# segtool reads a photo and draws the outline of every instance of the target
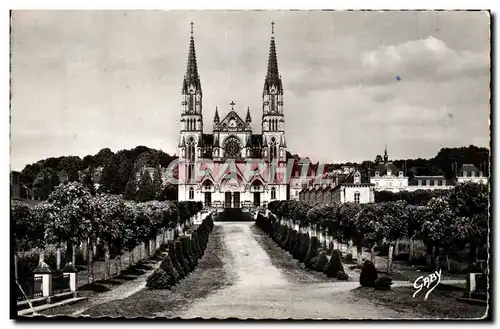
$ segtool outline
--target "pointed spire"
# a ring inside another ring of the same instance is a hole
[[[220,121],[218,111],[218,107],[216,106],[215,116],[214,117],[214,121],[215,123],[219,123],[219,119]]]
[[[249,108],[248,106],[246,116],[246,120],[245,120],[247,124],[251,123],[251,118]]]
[[[274,30],[274,21],[270,24],[272,24],[272,33],[271,38],[267,73],[265,81],[265,89],[274,84],[278,90],[281,90],[281,78],[279,74],[277,58],[275,41]]]
[[[384,163],[387,163],[388,162],[388,158],[387,145],[385,145],[384,158]]]
[[[199,90],[201,89],[200,81],[198,71],[197,64],[195,47],[194,34],[193,27],[195,23],[191,22],[191,32],[189,49],[186,74],[184,82],[186,87],[192,84]]]

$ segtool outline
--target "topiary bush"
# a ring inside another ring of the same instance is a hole
[[[319,272],[323,272],[325,268],[328,264],[328,260],[327,256],[325,252],[320,252],[318,256],[314,265],[314,269]]]
[[[292,252],[292,255],[294,259],[299,259],[300,251],[302,249],[303,239],[304,234],[303,233],[299,233],[297,236],[297,241]]]
[[[327,267],[326,268],[326,275],[329,277],[336,277],[338,272],[340,271],[345,273],[344,268],[342,262],[341,254],[340,250],[336,249],[337,250],[334,250],[330,259]]]
[[[302,242],[298,257],[299,262],[304,262],[306,256],[309,250],[310,243],[310,239],[308,234],[304,234],[302,240]]]
[[[162,269],[158,267],[147,279],[146,286],[151,289],[169,289],[173,286],[172,282],[172,278],[170,278],[168,274]]]
[[[332,255],[334,249],[334,245],[333,242],[329,242],[328,248],[326,252],[327,255]]]
[[[168,244],[168,254],[170,257],[171,262],[175,269],[178,274],[179,278],[180,279],[184,278],[186,275],[185,269],[184,268],[179,261],[178,256],[175,250],[175,248],[174,241],[170,240],[167,244]]]
[[[349,277],[348,276],[344,271],[338,271],[337,274],[336,278],[339,280],[348,280]]]
[[[353,256],[352,253],[348,253],[345,257],[344,262],[345,260],[345,263],[353,264],[354,262]]]
[[[367,260],[363,263],[363,266],[360,275],[360,282],[361,286],[368,287],[374,287],[376,281],[378,277],[377,271],[374,265],[371,261]]]
[[[389,277],[380,277],[375,281],[374,286],[375,290],[390,290],[392,283],[392,279]]]
[[[187,275],[189,274],[191,270],[190,266],[185,259],[183,255],[183,250],[181,241],[177,240],[176,240],[174,245],[175,247],[175,252],[178,260],[184,271],[185,275]]]
[[[318,253],[319,241],[317,237],[312,237],[311,236],[309,249],[306,255],[304,260],[305,266],[312,269],[313,268],[315,264],[312,260],[318,256]]]
[[[172,286],[176,284],[180,279],[178,274],[174,267],[171,259],[169,255],[166,255],[163,259],[160,265],[160,267],[169,277],[169,282]]]
[[[296,243],[297,243],[297,232],[296,230],[292,230],[290,237],[290,238],[286,247],[286,250],[290,252],[290,253],[292,252],[294,248]]]

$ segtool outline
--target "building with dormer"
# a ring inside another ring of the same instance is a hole
[[[262,205],[272,200],[287,200],[286,155],[285,124],[283,106],[283,84],[278,68],[274,29],[273,22],[267,71],[262,92],[262,110],[261,133],[252,131],[250,110],[247,106],[244,119],[239,114],[234,101],[230,102],[228,112],[220,116],[218,107],[213,118],[213,129],[211,133],[205,133],[203,125],[203,98],[202,87],[197,64],[193,26],[192,24],[186,74],[182,83],[181,124],[178,148],[179,160],[179,182],[178,197],[180,201],[187,200],[202,201],[205,205],[222,204],[224,208],[240,208],[246,205]]]
[[[408,177],[403,174],[405,173],[401,170],[390,161],[388,157],[387,146],[384,152],[383,162],[377,165],[374,170],[374,175],[370,179],[370,183],[374,184],[375,190],[380,191],[389,191],[396,192],[401,191],[407,189],[409,184]]]
[[[483,175],[485,174],[477,168],[477,167],[472,164],[464,164],[458,172],[457,175],[457,183],[462,183],[471,182],[484,184],[488,184],[488,177]]]

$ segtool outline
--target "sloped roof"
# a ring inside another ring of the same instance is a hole
[[[400,169],[391,162],[387,162],[389,163],[383,163],[376,166],[373,172],[373,174],[378,171],[380,176],[385,176],[390,169],[392,175],[398,176],[399,174]]]

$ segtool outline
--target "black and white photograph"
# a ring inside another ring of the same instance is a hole
[[[10,11],[10,269],[10,318],[18,320],[146,319],[367,320],[491,320],[491,170],[491,48],[492,12],[485,10],[41,10],[16,9]]]

